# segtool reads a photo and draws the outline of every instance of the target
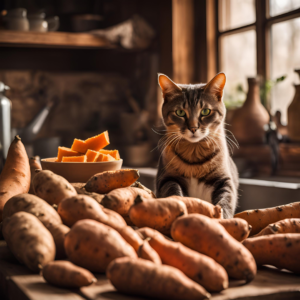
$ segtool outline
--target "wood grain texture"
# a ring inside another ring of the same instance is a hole
[[[185,84],[193,83],[195,75],[195,69],[194,36],[194,0],[173,0],[172,5],[172,27],[173,31],[172,33],[173,39],[172,43],[173,51],[173,78],[175,82]]]
[[[109,42],[102,38],[94,36],[95,35],[84,33],[76,33],[54,32],[48,32],[44,33],[38,32],[26,32],[16,31],[0,30],[0,45],[5,46],[28,46],[51,47],[69,47],[92,48],[114,48]]]

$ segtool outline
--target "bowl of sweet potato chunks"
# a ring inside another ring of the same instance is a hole
[[[45,170],[49,170],[65,178],[70,182],[85,182],[92,176],[97,173],[121,169],[123,161],[120,157],[118,150],[108,150],[104,149],[110,142],[108,132],[106,131],[98,135],[85,140],[75,139],[71,147],[72,148],[62,147],[58,147],[57,157],[41,159],[42,168]]]

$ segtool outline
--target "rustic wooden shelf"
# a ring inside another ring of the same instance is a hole
[[[61,48],[117,48],[106,40],[100,37],[91,34],[85,33],[77,33],[55,32],[28,32],[16,31],[0,30],[0,46],[17,47],[39,47],[48,48],[52,47]]]

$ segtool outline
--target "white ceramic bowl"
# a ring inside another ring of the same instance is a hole
[[[88,181],[92,176],[98,173],[105,172],[103,171],[117,170],[121,169],[123,163],[122,159],[114,161],[104,162],[55,162],[56,158],[47,158],[41,160],[42,170],[49,170],[56,174],[61,176],[68,180],[68,181],[72,183],[79,182],[84,183]]]

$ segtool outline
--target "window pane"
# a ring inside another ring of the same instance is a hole
[[[276,113],[276,110],[280,110],[282,114],[282,121],[286,123],[287,108],[294,97],[295,91],[292,83],[299,83],[298,79],[298,75],[294,73],[294,69],[300,69],[300,18],[299,18],[276,24],[271,27],[272,46],[271,69],[271,74],[272,80],[284,75],[288,77],[282,82],[275,86],[272,91],[272,113]]]
[[[246,97],[245,93],[248,89],[247,84],[247,77],[252,77],[256,76],[256,35],[254,29],[246,32],[226,36],[221,39],[221,70],[226,73],[227,80],[225,88],[224,100],[226,105],[233,106],[240,106]]]
[[[300,7],[300,0],[269,0],[270,6],[269,4],[270,10],[270,16],[273,16],[285,13],[296,9]]]
[[[249,24],[254,23],[256,19],[255,14],[255,0],[219,0],[219,15],[220,31],[226,30],[243,26]]]

